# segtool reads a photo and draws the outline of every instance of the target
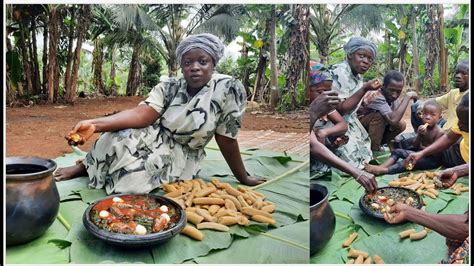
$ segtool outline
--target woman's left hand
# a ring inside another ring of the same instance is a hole
[[[240,179],[239,178],[239,182],[245,185],[252,186],[258,185],[267,181],[265,178],[261,177],[246,176],[248,177]]]

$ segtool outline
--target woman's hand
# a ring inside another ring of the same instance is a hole
[[[368,193],[374,193],[377,189],[377,183],[373,174],[371,174],[362,170],[361,170],[359,174],[355,177],[357,182],[363,186]]]
[[[85,141],[81,143],[77,143],[82,145],[86,141],[94,134],[96,129],[95,125],[90,121],[92,120],[84,120],[79,122],[74,126],[74,127],[68,134],[65,138],[69,140],[73,134],[79,134],[82,138]]]
[[[381,88],[382,87],[382,83],[377,79],[373,79],[363,84],[362,88],[366,91],[373,90],[377,90]]]
[[[246,178],[242,178],[238,179],[240,183],[245,184],[243,185],[253,186],[258,185],[267,181],[265,178],[261,177],[259,177],[247,176]]]
[[[443,170],[439,176],[437,178],[441,181],[443,188],[448,188],[455,184],[455,181],[456,183],[458,177],[457,172],[450,168]]]
[[[388,211],[384,214],[384,218],[388,223],[395,224],[403,222],[407,220],[407,212],[409,212],[413,208],[405,204],[398,202],[396,204],[390,207]]]

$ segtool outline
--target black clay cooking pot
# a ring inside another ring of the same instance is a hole
[[[37,157],[27,156],[21,157],[6,157],[5,163],[6,169],[6,245],[15,245],[25,243],[34,239],[42,235],[51,225],[54,221],[58,213],[60,200],[59,194],[54,180],[52,174],[57,166],[55,162],[51,160]]]
[[[167,241],[182,231],[182,230],[186,224],[186,215],[184,209],[178,204],[172,200],[169,199],[162,196],[150,194],[116,194],[98,200],[91,204],[86,210],[83,216],[83,223],[86,229],[97,238],[114,245],[125,247],[142,247],[155,245]],[[161,204],[173,207],[179,215],[179,218],[174,226],[163,231],[156,233],[142,235],[124,234],[107,231],[99,228],[91,221],[91,211],[94,206],[106,199],[117,197],[130,196],[145,196],[153,198]]]
[[[315,254],[325,246],[329,242],[333,235],[335,229],[336,221],[334,213],[328,201],[329,194],[328,190],[325,186],[318,184],[311,184],[310,189],[310,254],[311,256]]]

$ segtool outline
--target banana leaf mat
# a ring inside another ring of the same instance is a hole
[[[279,152],[260,150],[242,150],[242,155],[247,171],[251,174],[265,177],[269,180],[265,183],[253,188],[267,196],[268,200],[276,204],[277,209],[273,216],[277,223],[276,227],[269,227],[254,223],[246,227],[232,226],[229,232],[204,231],[205,237],[203,241],[196,241],[180,234],[164,244],[152,247],[132,250],[109,245],[91,235],[82,224],[82,216],[89,203],[106,196],[105,190],[87,189],[88,179],[84,177],[56,183],[60,194],[61,202],[58,217],[43,236],[26,244],[6,248],[6,264],[62,264],[73,263],[77,264],[96,263],[224,263],[309,263],[309,192],[309,160],[302,157]],[[206,147],[207,157],[201,166],[200,177],[208,181],[215,177],[234,186],[238,185],[214,141]],[[73,165],[75,161],[84,157],[84,153],[76,148],[74,152],[55,159],[59,167]],[[157,194],[164,194],[161,190]]]
[[[436,264],[448,256],[444,237],[432,230],[425,238],[417,241],[412,241],[408,238],[400,239],[398,233],[408,229],[423,230],[422,226],[409,222],[401,224],[392,225],[380,220],[366,216],[359,207],[358,202],[365,190],[352,178],[339,175],[333,171],[331,175],[320,178],[312,178],[311,182],[319,183],[327,187],[330,193],[329,202],[336,216],[336,224],[335,231],[331,239],[325,247],[310,258],[310,264],[343,264],[347,262],[348,248],[343,248],[342,243],[355,231],[359,235],[350,247],[368,252],[369,256],[378,255],[387,263],[392,264]],[[450,189],[441,189],[436,200],[424,195],[423,200],[426,204],[426,211],[431,213],[452,214],[463,214],[468,209],[469,199],[469,192],[457,195]],[[388,182],[399,177],[400,174],[376,177],[379,187],[388,186]],[[459,178],[457,182],[469,185],[468,178]],[[382,154],[381,159],[387,157]]]

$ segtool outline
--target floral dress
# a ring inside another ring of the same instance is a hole
[[[139,104],[147,104],[161,114],[160,118],[153,124],[144,128],[126,129],[115,132],[103,133],[93,146],[83,162],[87,170],[90,179],[89,186],[93,188],[105,188],[107,193],[147,193],[164,183],[173,182],[179,180],[188,180],[196,177],[201,160],[205,157],[204,147],[216,133],[231,138],[236,139],[241,124],[246,102],[245,90],[241,83],[229,76],[215,73],[207,84],[194,96],[188,95],[186,81],[182,78],[172,78],[157,85],[150,93],[147,99]]]
[[[349,138],[347,143],[338,148],[335,152],[337,154],[345,161],[349,163],[353,166],[362,169],[364,165],[364,162],[368,162],[372,157],[371,144],[369,136],[366,130],[357,118],[356,107],[352,112],[348,113],[343,116],[348,125],[348,130],[346,134]],[[363,84],[363,79],[360,75],[354,76],[347,61],[330,66],[327,70],[327,75],[331,77],[332,81],[332,90],[336,91],[343,101],[347,99],[360,89]]]

